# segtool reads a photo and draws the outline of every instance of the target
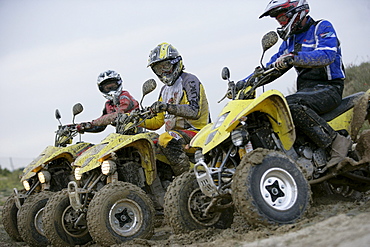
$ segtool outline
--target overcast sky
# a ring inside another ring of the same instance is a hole
[[[213,120],[226,102],[216,103],[225,93],[227,83],[221,79],[221,70],[225,65],[230,68],[232,79],[236,81],[250,74],[259,63],[261,52],[260,38],[267,32],[277,28],[277,22],[270,18],[257,19],[268,4],[268,0],[193,0],[181,1],[159,0],[139,0],[135,1],[121,0],[0,0],[0,71],[1,75],[0,90],[0,165],[11,169],[10,157],[14,168],[24,167],[48,145],[53,145],[55,132],[58,123],[54,116],[55,108],[61,111],[63,124],[72,123],[72,105],[78,102],[83,103],[84,111],[75,118],[77,122],[89,121],[100,116],[105,100],[98,90],[96,80],[99,73],[109,69],[116,70],[123,78],[125,87],[136,99],[140,100],[142,83],[149,78],[155,78],[159,87],[144,99],[144,105],[149,106],[157,99],[161,83],[147,66],[147,59],[150,51],[159,43],[166,42],[173,44],[182,55],[186,70],[197,75],[205,87],[210,105]],[[311,9],[310,14],[314,19],[326,19],[332,22],[342,43],[344,65],[359,64],[370,60],[369,42],[370,38],[370,0],[310,0],[309,4]],[[295,73],[292,69],[288,74],[271,84],[266,89],[274,88],[280,90],[286,95],[294,89]],[[84,134],[82,140],[97,143],[114,130],[111,126],[100,134]],[[266,53],[265,63],[278,49],[277,45]]]

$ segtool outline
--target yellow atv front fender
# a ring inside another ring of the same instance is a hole
[[[23,171],[21,182],[35,176],[38,171],[45,167],[45,165],[55,160],[61,158],[66,158],[71,164],[77,155],[87,149],[91,144],[89,143],[78,143],[76,144],[65,147],[47,146],[36,159],[31,162]]]
[[[203,127],[192,139],[190,143],[190,146],[193,147],[203,147],[207,138],[207,137],[211,131],[211,129],[213,125],[213,123],[210,123]]]
[[[61,147],[49,146],[47,146],[40,154],[40,155],[31,162],[28,166],[24,168],[21,179],[21,182],[30,178],[36,175],[37,171],[41,169],[46,160],[50,157],[50,155],[57,151],[57,150],[62,149]]]
[[[133,135],[124,135],[113,133],[103,140],[101,144],[106,145],[99,152],[95,154],[87,153],[86,157],[82,157],[78,161],[78,163],[76,159],[75,166],[82,166],[78,174],[81,174],[99,167],[104,160],[111,158],[112,154],[123,148],[131,147],[135,147],[139,151],[141,155],[141,164],[144,169],[145,174],[147,182],[150,185],[155,178],[156,174],[155,151],[154,153],[155,148],[152,139],[152,135],[149,133],[144,133]]]
[[[258,111],[266,113],[268,115],[274,131],[277,133],[285,149],[289,150],[292,146],[295,140],[295,129],[288,105],[283,95],[278,90],[270,90],[255,99],[243,100],[235,100],[231,101],[224,107],[218,117],[228,114],[221,125],[215,129],[214,127],[216,123],[213,123],[206,126],[195,136],[191,142],[191,146],[196,147],[201,147],[204,154],[208,152],[228,138],[231,132],[240,122],[242,117],[246,117],[253,112]]]
[[[146,180],[149,185],[154,181],[156,173],[155,149],[155,147],[151,138],[147,133],[141,133],[143,134],[138,134],[130,136],[126,136],[129,137],[110,151],[102,155],[98,160],[100,163],[109,158],[110,158],[112,153],[117,151],[125,147],[133,147],[140,151],[141,157],[141,164],[144,169]]]
[[[285,149],[288,150],[292,147],[296,139],[295,130],[289,107],[283,94],[276,90],[269,90],[264,93],[260,96],[254,100],[234,118],[226,128],[226,131],[230,132],[240,123],[240,119],[244,116],[247,116],[253,112],[258,111],[266,113],[269,117],[270,122],[275,133],[277,133]]]

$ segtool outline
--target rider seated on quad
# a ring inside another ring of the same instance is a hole
[[[129,92],[123,89],[123,82],[119,74],[112,70],[108,70],[99,74],[97,81],[97,84],[100,91],[107,100],[104,107],[102,116],[96,119],[89,122],[82,123],[77,126],[77,130],[81,133],[85,132],[92,132],[97,133],[105,130],[107,125],[113,125],[119,113],[128,113],[135,109],[139,108],[139,103],[131,96]]]
[[[276,19],[282,27],[276,28],[280,37],[283,41],[277,53],[272,56],[266,67],[270,68],[273,66],[281,72],[279,77],[293,67],[295,68],[298,74],[297,81],[297,92],[286,97],[288,103],[291,111],[292,117],[298,131],[302,132],[310,138],[320,147],[329,150],[331,157],[327,164],[328,168],[342,161],[347,154],[348,150],[351,145],[350,139],[334,131],[323,118],[319,116],[336,108],[341,102],[345,76],[342,60],[340,44],[333,26],[329,21],[325,20],[314,21],[308,14],[309,10],[309,6],[306,0],[279,0],[277,1],[270,1],[264,12],[260,17],[269,16]],[[244,81],[248,81],[249,75]],[[277,78],[271,78],[270,82]],[[287,64],[288,59],[291,62]]]
[[[149,55],[148,64],[161,81],[165,84],[161,89],[158,101],[152,104],[150,108],[155,117],[147,120],[141,125],[148,129],[155,130],[161,128],[164,124],[166,132],[159,136],[158,143],[161,150],[170,162],[173,171],[176,176],[184,172],[189,170],[190,166],[189,158],[185,151],[185,147],[200,129],[210,122],[210,117],[208,103],[203,85],[195,75],[184,71],[183,61],[181,56],[175,47],[167,43],[161,43],[152,50]]]

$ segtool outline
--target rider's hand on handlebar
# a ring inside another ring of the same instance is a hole
[[[160,101],[156,101],[158,102],[154,102],[150,107],[151,112],[155,114],[166,111],[168,107],[168,104]]]
[[[280,56],[276,61],[275,60],[274,66],[276,69],[281,70],[288,68],[293,62],[294,58],[294,54],[291,53]]]
[[[82,135],[85,131],[86,130],[92,128],[92,126],[91,122],[84,122],[82,123],[81,123],[76,126],[77,132],[81,133]]]
[[[253,77],[257,77],[263,74],[265,70],[260,66],[257,66],[254,71],[253,73]]]

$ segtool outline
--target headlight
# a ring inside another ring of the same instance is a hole
[[[51,174],[47,171],[42,171],[38,173],[38,177],[39,181],[43,184],[49,182],[51,179]]]
[[[30,185],[28,181],[26,179],[24,182],[23,180],[23,185],[27,192],[28,191],[30,190]]]
[[[103,161],[101,166],[101,170],[104,175],[108,175],[114,173],[116,169],[116,165],[114,161],[110,160],[106,160],[104,161]]]
[[[204,161],[204,154],[203,156],[202,151],[203,150],[200,149],[196,150],[196,151],[194,155],[195,163],[198,163],[200,161]]]
[[[228,112],[224,114],[219,117],[215,123],[212,128],[212,130],[216,129],[221,126],[224,121],[229,114],[229,112]],[[214,137],[217,132],[218,131],[214,131],[208,135],[205,143],[206,145],[210,143]]]
[[[214,131],[208,135],[205,143],[207,145],[212,141],[214,137],[217,132],[217,131],[218,130]]]
[[[81,180],[82,175],[78,173],[80,172],[79,171],[82,169],[80,167],[76,167],[74,171],[74,176],[77,181]]]
[[[214,125],[212,129],[215,129],[221,126],[221,125],[229,114],[229,112],[228,112],[224,114],[219,117]]]
[[[242,129],[236,129],[231,132],[231,138],[234,145],[238,147],[245,145],[246,145],[249,139],[249,135],[248,132]]]

